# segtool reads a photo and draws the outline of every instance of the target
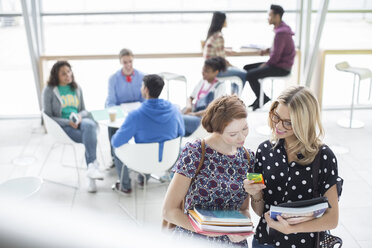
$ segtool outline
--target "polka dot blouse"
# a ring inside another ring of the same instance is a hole
[[[289,163],[287,155],[284,146],[284,140],[280,140],[277,146],[273,147],[270,141],[266,141],[259,146],[257,150],[254,171],[263,174],[264,181],[267,187],[264,190],[264,213],[270,210],[270,205],[276,205],[286,202],[293,202],[301,200],[313,199],[313,194],[312,163],[308,165],[301,165],[295,162]],[[270,244],[276,247],[288,247],[292,248],[309,247],[314,247],[316,233],[300,233],[285,235],[277,231],[268,231],[267,224],[262,214],[256,230],[255,238],[262,244]],[[319,175],[319,192],[322,197],[327,190],[341,180],[338,176],[336,157],[328,146],[323,145],[321,149],[321,153]]]

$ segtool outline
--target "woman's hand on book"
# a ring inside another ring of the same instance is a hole
[[[248,236],[242,235],[227,235],[231,242],[236,243],[238,243],[246,239]]]
[[[267,187],[263,184],[258,184],[251,180],[245,179],[243,183],[244,183],[244,188],[247,193],[251,195],[255,198],[255,196],[260,195],[260,197],[262,193],[260,192]]]
[[[307,216],[305,217],[295,217],[286,219],[287,222],[291,225],[293,225],[301,223],[312,220],[315,218],[312,216]]]
[[[221,234],[203,234],[203,235],[211,237],[215,237],[224,236]]]
[[[289,224],[288,221],[283,218],[279,215],[277,217],[278,221],[276,221],[270,217],[270,211],[267,211],[264,215],[266,221],[268,226],[284,234],[290,234],[295,232],[293,229],[293,225]]]

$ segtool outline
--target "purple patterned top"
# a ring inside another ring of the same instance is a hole
[[[211,209],[239,209],[248,195],[243,188],[243,181],[246,177],[247,171],[252,172],[255,159],[252,151],[248,150],[250,158],[248,162],[245,150],[241,147],[235,155],[225,155],[218,152],[205,144],[205,160],[199,173],[187,192],[184,210],[196,207]],[[189,178],[193,178],[198,168],[201,157],[201,139],[191,143],[187,143],[173,169],[173,171]]]

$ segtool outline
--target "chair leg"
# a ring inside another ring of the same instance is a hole
[[[264,92],[263,88],[264,84],[264,79],[260,79],[259,81],[260,85],[260,89],[259,102],[259,107],[262,108],[264,100]]]
[[[44,160],[44,161],[39,171],[38,176],[41,177],[42,172],[45,167],[47,161],[49,157],[51,152],[54,148],[56,144],[53,144],[49,150],[45,159]],[[78,187],[71,185],[60,182],[59,182],[45,178],[46,177],[42,177],[43,179],[44,180],[51,183],[59,185],[76,189],[78,189]]]
[[[357,95],[357,99],[356,103],[359,104],[359,99],[360,89],[361,81],[360,83],[360,79],[359,77],[358,86]]]
[[[352,97],[351,107],[350,114],[350,121],[349,128],[353,127],[352,126],[353,112],[354,108],[354,104],[355,90],[356,78],[356,74],[354,74],[354,80],[353,84]]]
[[[135,221],[138,226],[137,216],[136,201],[137,201],[136,192],[134,192],[134,202],[135,212],[134,217],[125,206],[120,203],[121,198],[121,194],[119,191],[118,198],[118,204],[121,209],[134,221]],[[120,177],[119,190],[123,189],[122,188],[121,183],[123,179],[124,165],[124,163],[121,170]],[[134,187],[134,191],[136,191],[136,187]]]
[[[101,145],[99,141],[97,141],[99,152],[100,150],[100,153],[102,161],[103,168],[106,168],[106,165],[102,149]]]
[[[63,148],[61,156],[60,163],[63,167],[70,168],[75,168],[76,166],[77,165],[72,165],[64,164],[63,161],[64,153],[66,145],[71,145],[74,150],[75,148],[73,144],[62,144],[63,146]],[[78,169],[83,170],[87,169],[85,168],[87,167],[82,167],[78,166]],[[84,157],[82,157],[82,162],[80,163],[81,165],[84,161]]]
[[[146,216],[146,204],[147,188],[147,184],[146,175],[141,173],[141,175],[142,175],[144,179],[143,194],[143,219],[145,222]]]
[[[75,161],[76,169],[77,177],[78,187],[79,189],[81,184],[80,183],[79,165],[77,155],[76,149],[74,145],[72,145],[74,153]]]

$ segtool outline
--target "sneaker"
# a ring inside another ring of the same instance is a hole
[[[103,175],[99,170],[97,165],[99,164],[95,162],[93,163],[88,164],[87,177],[89,177],[91,179],[103,180],[104,179]]]
[[[125,195],[129,195],[132,191],[132,189],[128,189],[122,188],[120,190],[120,182],[116,182],[116,183],[112,185],[112,190],[117,191],[115,192],[123,193]]]
[[[94,179],[90,179],[89,177],[89,182],[87,190],[89,193],[96,193],[97,191],[96,183]]]

